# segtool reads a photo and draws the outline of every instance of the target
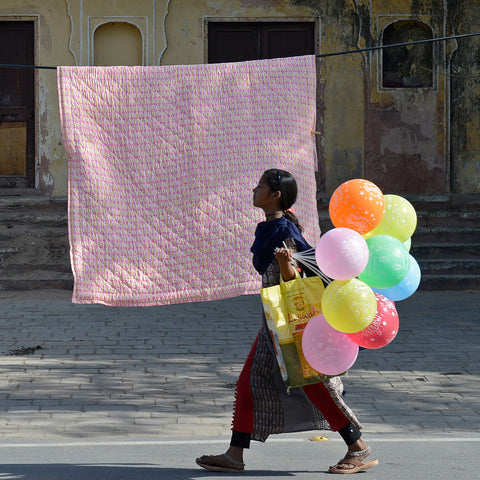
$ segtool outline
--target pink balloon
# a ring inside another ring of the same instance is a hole
[[[375,293],[377,301],[377,313],[372,322],[367,328],[359,332],[348,334],[351,340],[359,346],[370,349],[375,349],[383,347],[387,345],[394,339],[398,332],[399,326],[399,319],[394,302],[388,299],[381,294]]]
[[[336,280],[349,280],[362,273],[367,265],[369,257],[369,251],[367,242],[359,233],[349,228],[334,228],[322,235],[316,246],[315,253],[317,264],[321,271],[327,276]]]
[[[359,348],[346,334],[338,331],[329,325],[324,316],[321,314],[312,318],[308,323],[304,331],[302,342],[302,347],[305,358],[310,365],[317,371],[326,375],[338,375],[348,370],[355,362],[358,354]]]

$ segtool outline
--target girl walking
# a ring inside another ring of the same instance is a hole
[[[272,341],[263,315],[263,324],[245,363],[236,387],[232,434],[230,445],[224,454],[216,455],[205,455],[196,459],[196,463],[207,470],[226,472],[241,472],[245,469],[243,454],[250,446],[251,440],[265,441],[270,434],[332,428],[341,435],[347,446],[347,453],[337,464],[329,468],[330,473],[350,474],[365,470],[378,464],[377,460],[364,461],[372,451],[361,437],[361,427],[355,415],[343,400],[343,386],[340,377],[334,377],[324,382],[292,389],[288,392],[279,370]],[[271,169],[265,171],[253,192],[253,205],[265,212],[265,221],[258,224],[255,233],[255,239],[251,249],[254,267],[262,276],[262,288],[280,284],[280,275],[284,281],[295,279],[295,267],[291,253],[311,248],[302,236],[298,220],[291,210],[297,196],[297,185],[293,175],[283,170]]]

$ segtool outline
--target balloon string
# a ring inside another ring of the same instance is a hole
[[[308,260],[297,258],[297,260],[304,264],[307,267],[317,275],[321,277],[324,282],[328,284],[331,283],[332,280],[325,275],[323,273],[318,267],[317,265],[308,261]]]
[[[328,285],[332,280],[323,273],[319,268],[316,262],[315,257],[315,249],[311,248],[302,252],[294,252],[292,255],[293,258],[303,264],[311,270],[317,275],[321,277]]]

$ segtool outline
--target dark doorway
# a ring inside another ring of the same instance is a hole
[[[233,62],[315,54],[315,27],[314,22],[208,22],[208,63]]]
[[[34,70],[30,68],[0,68],[0,188],[34,188],[35,143],[34,106]],[[0,22],[0,64],[29,65],[34,65],[34,22]]]

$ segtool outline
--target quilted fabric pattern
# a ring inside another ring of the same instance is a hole
[[[253,189],[265,168],[277,167],[292,171],[299,182],[300,196],[295,208],[306,230],[307,241],[315,242],[319,235],[316,205],[314,124],[315,120],[315,61],[313,56],[238,63],[152,67],[58,67],[58,78],[62,132],[69,159],[69,229],[72,267],[75,281],[73,301],[77,303],[100,303],[119,306],[145,306],[218,299],[259,292],[260,281],[251,264],[250,248],[256,223],[263,220],[262,213],[252,206]]]

